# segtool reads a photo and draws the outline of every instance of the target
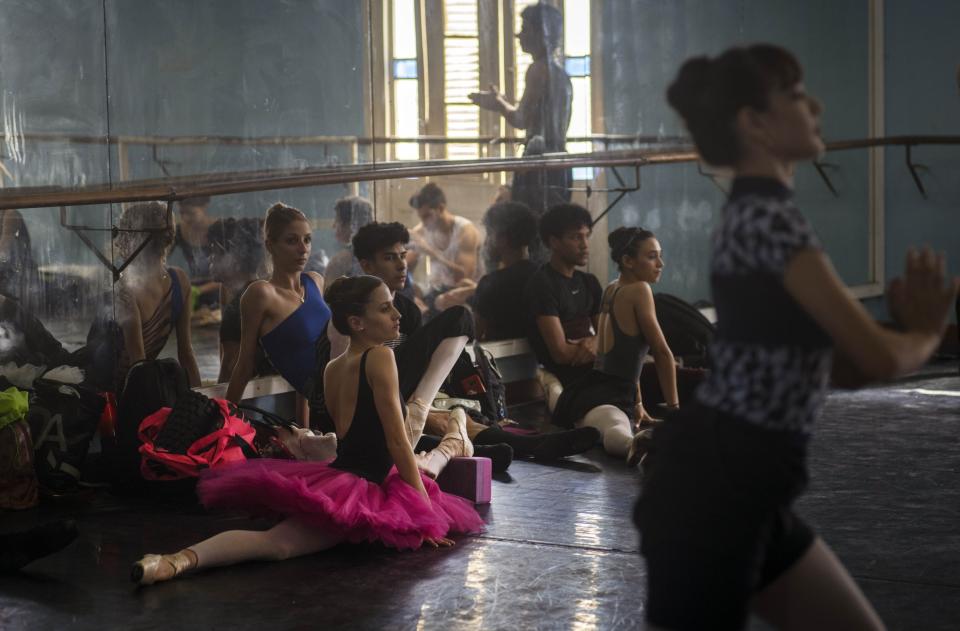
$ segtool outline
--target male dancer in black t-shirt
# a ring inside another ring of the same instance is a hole
[[[500,340],[526,337],[526,323],[516,307],[523,304],[526,284],[539,267],[528,259],[528,248],[536,235],[537,227],[536,215],[524,204],[517,202],[501,202],[490,207],[484,216],[484,224],[486,231],[485,247],[498,267],[481,278],[470,301],[475,311],[478,340]]]
[[[424,382],[432,378],[431,371],[442,372],[441,380],[445,378],[452,368],[446,357],[437,354],[442,343],[464,336],[473,337],[472,315],[464,307],[451,307],[425,325],[420,326],[420,314],[415,304],[400,293],[407,279],[405,255],[409,234],[400,223],[374,223],[360,228],[353,241],[354,252],[364,272],[381,278],[394,293],[394,305],[401,313],[399,342],[395,345],[401,393],[406,398],[425,386]],[[476,455],[489,455],[504,470],[510,459],[501,453],[487,453],[483,446],[509,445],[516,457],[532,457],[538,460],[553,460],[585,451],[595,443],[599,435],[591,427],[542,435],[521,435],[506,431],[495,424],[488,426],[468,419],[467,429],[470,440],[478,447]],[[443,433],[444,415],[429,414],[424,431],[428,434],[438,435]],[[420,444],[418,451],[428,445]]]
[[[527,335],[537,357],[545,370],[542,381],[547,398],[548,407],[552,410],[563,387],[589,372],[596,357],[596,327],[601,304],[602,288],[595,276],[575,269],[586,264],[589,252],[588,241],[591,234],[592,218],[585,208],[572,204],[562,204],[553,207],[541,217],[539,226],[541,239],[550,251],[550,258],[531,278],[526,286],[527,306]]]

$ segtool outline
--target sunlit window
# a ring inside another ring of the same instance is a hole
[[[447,137],[475,137],[479,135],[480,113],[478,107],[471,103],[467,95],[479,90],[479,48],[478,9],[476,0],[444,0],[445,19],[443,52],[444,56],[444,99]],[[467,159],[480,157],[477,143],[447,144],[447,157],[453,159]]]
[[[393,0],[392,41],[392,59],[391,76],[393,83],[393,135],[401,137],[415,137],[420,135],[420,117],[418,59],[415,22],[414,0]],[[417,142],[393,144],[393,157],[398,160],[415,160],[420,158],[420,150]]]

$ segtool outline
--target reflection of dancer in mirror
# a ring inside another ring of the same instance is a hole
[[[211,280],[208,259],[204,250],[208,229],[215,220],[206,213],[210,203],[210,196],[184,199],[178,203],[179,221],[174,242],[173,251],[180,249],[186,263],[191,283],[192,292],[198,295],[197,306],[217,306],[219,297],[219,283]]]
[[[659,281],[663,267],[662,252],[658,241],[651,232],[635,227],[619,227],[608,236],[610,254],[620,271],[618,279],[608,285],[603,294],[598,324],[597,355],[593,370],[563,389],[553,415],[553,422],[563,427],[580,426],[595,427],[602,433],[605,451],[611,455],[626,459],[628,466],[636,466],[642,454],[638,447],[645,435],[634,430],[654,420],[643,406],[639,379],[644,360],[648,352],[653,356],[667,407],[678,408],[675,360],[657,320],[651,285]]]
[[[228,565],[251,560],[281,560],[326,550],[343,541],[360,542],[378,541],[398,549],[416,549],[425,544],[440,548],[454,544],[448,537],[451,532],[468,533],[480,531],[484,524],[469,501],[441,492],[437,484],[419,471],[406,433],[397,371],[392,351],[383,344],[398,335],[400,315],[393,307],[391,291],[378,278],[366,276],[333,280],[325,296],[331,307],[333,324],[340,333],[350,337],[347,351],[327,365],[324,377],[328,408],[340,439],[336,459],[330,463],[259,459],[224,468],[204,470],[197,491],[205,506],[286,517],[269,531],[226,531],[171,555],[147,555],[133,566],[132,579],[144,585],[170,579],[189,570]]]
[[[20,212],[12,209],[0,209],[0,291],[20,301],[27,310],[36,313],[41,306],[42,287],[39,281],[38,269],[33,257],[30,236],[25,222]]]
[[[331,315],[322,295],[324,278],[315,272],[304,272],[312,246],[312,229],[307,217],[297,209],[278,203],[267,211],[264,227],[266,248],[271,258],[273,269],[270,279],[252,282],[241,297],[241,340],[239,356],[231,374],[226,399],[238,404],[247,385],[254,373],[257,345],[261,345],[273,365],[297,392],[297,420],[305,427],[309,427],[309,412],[305,398],[315,362],[314,347]]]
[[[166,205],[153,202],[129,206],[123,212],[118,222],[119,233],[116,239],[116,248],[122,260],[127,260],[145,237],[150,239],[150,244],[138,254],[123,273],[117,285],[117,320],[122,336],[115,383],[122,387],[127,370],[136,362],[145,359],[156,359],[164,347],[171,332],[176,331],[178,361],[186,372],[191,386],[200,386],[199,370],[192,346],[190,323],[191,312],[189,279],[182,269],[166,266],[166,257],[174,240],[175,231],[173,219]]]
[[[218,378],[218,383],[228,382],[239,355],[241,342],[241,309],[240,304],[243,293],[251,283],[265,276],[265,252],[263,240],[263,219],[245,218],[239,219],[227,218],[215,221],[208,230],[207,246],[211,278],[219,283],[221,288],[221,311],[222,315],[219,332],[221,369]],[[258,345],[254,376],[263,376],[277,373]]]
[[[819,131],[820,104],[804,91],[801,66],[789,52],[769,44],[729,50],[714,59],[699,57],[685,62],[667,94],[670,104],[681,114],[703,160],[713,165],[731,167],[736,176],[713,239],[711,282],[718,319],[717,336],[710,350],[714,368],[697,392],[697,403],[656,427],[641,498],[635,510],[648,570],[647,622],[651,627],[672,629],[743,628],[751,610],[780,629],[882,629],[884,624],[836,556],[791,507],[807,482],[806,449],[826,396],[834,345],[868,378],[889,379],[919,368],[938,347],[960,281],[944,284],[944,260],[929,251],[908,253],[905,277],[891,285],[890,306],[903,332],[882,328],[843,285],[812,228],[793,200],[793,172],[797,162],[814,159],[825,149]]]
[[[417,212],[421,222],[410,231],[412,251],[406,256],[409,264],[412,268],[426,256],[430,258],[428,286],[424,299],[430,313],[442,311],[444,303],[443,295],[458,287],[474,287],[479,274],[481,241],[479,231],[469,219],[451,213],[447,207],[447,200],[441,188],[433,183],[428,183],[410,199],[410,204]]]
[[[525,8],[521,14],[521,30],[517,35],[522,50],[534,58],[526,73],[524,92],[518,104],[512,103],[491,83],[489,91],[470,94],[469,98],[480,107],[499,113],[514,127],[526,131],[525,156],[566,151],[566,135],[571,120],[573,88],[559,55],[563,39],[563,17],[557,8],[540,3]],[[512,187],[512,199],[526,204],[539,215],[552,205],[570,201],[571,176],[568,170],[516,172]]]
[[[332,280],[344,276],[355,276],[363,273],[353,253],[351,241],[359,228],[370,223],[374,220],[374,211],[372,205],[367,199],[357,196],[351,196],[338,199],[334,207],[334,229],[336,240],[345,248],[330,259],[324,276]]]

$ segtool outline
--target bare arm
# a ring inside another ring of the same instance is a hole
[[[260,329],[264,315],[265,287],[263,282],[255,282],[248,287],[241,299],[241,338],[239,355],[231,372],[226,398],[233,403],[239,403],[247,384],[252,377],[255,369],[255,358]]]
[[[638,327],[644,338],[650,344],[650,352],[654,359],[660,385],[666,404],[672,407],[678,406],[679,402],[676,379],[676,364],[674,356],[666,341],[656,316],[655,304],[652,290],[647,282],[642,282],[635,285],[636,289],[632,290],[630,294],[633,304],[633,312],[636,318]]]
[[[380,346],[369,350],[365,369],[373,392],[375,406],[383,427],[388,449],[402,479],[419,492],[425,499],[429,500],[423,485],[413,452],[405,430],[400,402],[398,374],[393,352],[389,348]]]
[[[190,323],[192,311],[192,301],[190,297],[190,283],[183,270],[175,269],[171,282],[179,283],[181,290],[181,296],[185,297],[183,305],[176,324],[177,348],[179,362],[186,372],[191,387],[199,387],[201,383],[198,365],[192,347]]]
[[[788,263],[784,276],[784,284],[788,292],[829,335],[842,353],[849,357],[856,367],[870,379],[889,379],[913,371],[922,365],[936,349],[944,330],[950,307],[956,295],[958,284],[957,279],[944,288],[942,257],[938,262],[932,253],[908,254],[905,280],[894,282],[891,288],[891,309],[906,328],[905,333],[882,328],[849,292],[837,275],[829,259],[820,251],[808,249],[798,252]]]
[[[501,93],[495,85],[490,83],[488,91],[469,94],[468,98],[478,106],[501,114],[511,126],[520,129],[526,129],[530,123],[528,113],[531,107],[541,99],[547,85],[547,76],[548,70],[545,64],[535,62],[528,67],[525,77],[525,88],[519,104],[513,104]]]
[[[560,365],[580,365],[592,362],[596,357],[596,337],[592,336],[573,342],[568,341],[564,334],[560,320],[557,316],[537,316],[536,321],[539,332],[543,338],[552,359]]]

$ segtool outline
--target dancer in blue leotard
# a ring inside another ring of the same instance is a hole
[[[315,362],[314,345],[330,319],[330,311],[322,296],[324,278],[315,272],[303,272],[311,251],[312,230],[308,219],[300,210],[277,203],[268,210],[264,227],[266,248],[272,260],[274,270],[269,280],[252,282],[241,297],[241,344],[237,362],[232,371],[227,396],[230,401],[238,402],[254,372],[257,344],[260,344],[277,370],[297,391],[297,418],[305,427],[310,423],[305,395]]]

